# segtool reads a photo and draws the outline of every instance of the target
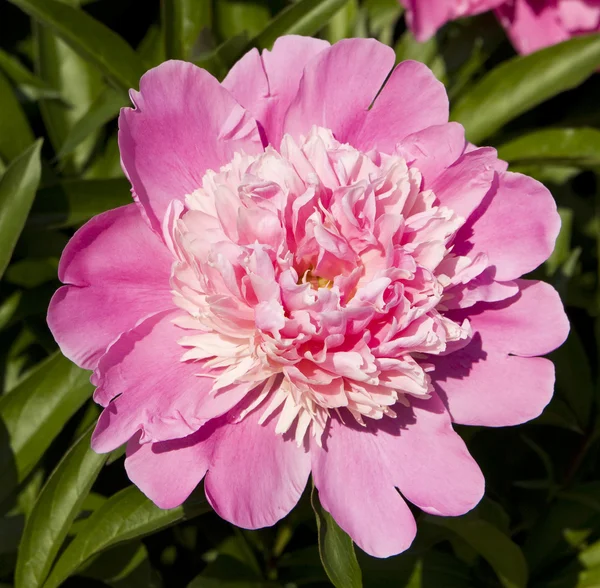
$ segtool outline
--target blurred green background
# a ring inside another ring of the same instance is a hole
[[[27,588],[65,586],[232,588],[287,587],[426,587],[587,588],[600,586],[600,507],[598,346],[600,214],[597,172],[600,167],[600,53],[600,35],[582,37],[525,57],[517,57],[492,14],[447,24],[431,41],[419,45],[406,29],[402,8],[395,0],[95,0],[0,0],[0,587]],[[473,513],[453,520],[418,514],[419,535],[407,554],[379,561],[359,552],[307,492],[298,507],[274,528],[251,532],[235,529],[211,512],[199,491],[181,508],[162,512],[130,485],[123,470],[122,451],[100,457],[89,450],[90,429],[100,411],[92,402],[88,375],[61,357],[44,321],[47,305],[58,284],[56,273],[60,253],[74,230],[93,215],[130,201],[129,186],[120,169],[115,118],[144,71],[168,58],[191,60],[221,78],[249,47],[269,48],[278,36],[289,33],[318,35],[332,42],[350,36],[373,36],[395,48],[398,59],[416,59],[427,63],[449,90],[453,119],[463,123],[472,142],[495,146],[513,171],[523,171],[546,183],[556,199],[564,223],[554,255],[534,276],[551,282],[561,293],[573,327],[567,343],[552,355],[557,367],[556,395],[541,417],[524,426],[502,429],[458,428],[487,477],[487,497]]]

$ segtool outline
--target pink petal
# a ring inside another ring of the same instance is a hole
[[[440,27],[451,20],[464,16],[472,15],[487,11],[500,4],[505,0],[478,0],[467,2],[458,2],[454,0],[403,0],[407,10],[407,23],[418,41],[423,42],[432,37]]]
[[[527,54],[548,46],[556,44],[568,39],[570,35],[566,29],[560,22],[559,12],[554,2],[533,2],[529,0],[516,0],[501,4],[496,10],[496,14],[512,43],[519,53]]]
[[[587,2],[584,0],[560,0],[557,4],[558,10],[562,24],[569,32],[574,34],[588,32],[597,31],[600,27],[600,5],[597,1]]]
[[[268,143],[278,148],[281,141],[284,115],[297,93],[305,65],[315,56],[330,46],[328,42],[318,39],[293,35],[277,38],[271,51],[265,50],[261,54],[254,48],[234,65],[222,84],[243,107],[247,109],[261,125],[265,133]]]
[[[538,416],[552,397],[554,382],[554,367],[550,361],[533,356],[548,353],[562,344],[568,335],[569,325],[558,295],[552,287],[542,282],[518,280],[521,291],[519,296],[501,303],[481,304],[473,308],[477,314],[469,314],[469,309],[456,314],[456,318],[468,315],[475,335],[471,343],[463,349],[443,357],[433,359],[436,369],[431,375],[447,404],[454,422],[473,425],[500,426],[520,424]]]
[[[485,483],[481,470],[469,453],[461,437],[453,430],[450,415],[439,398],[434,393],[431,398],[424,400],[411,399],[411,408],[398,406],[394,409],[398,414],[397,419],[384,418],[380,423],[377,438],[381,453],[387,457],[390,471],[395,484],[409,501],[428,513],[445,516],[455,516],[464,514],[476,506],[483,496]]]
[[[258,423],[262,411],[255,410],[238,423],[228,423],[217,432],[213,460],[205,482],[206,495],[214,509],[221,517],[242,528],[254,529],[272,525],[288,514],[298,501],[305,487],[310,471],[310,457],[305,448],[297,446],[294,440],[275,433],[276,418],[272,418],[262,425]]]
[[[444,170],[456,162],[463,153],[466,145],[463,127],[459,123],[452,122],[444,124],[432,126],[407,136],[398,143],[396,150],[412,167],[416,167],[423,176],[423,189],[430,189],[432,184]]]
[[[430,187],[434,192],[442,205],[448,207],[465,219],[483,202],[485,196],[492,188],[495,175],[495,166],[498,162],[496,149],[490,148],[480,148],[465,155],[440,175]]]
[[[395,59],[393,50],[373,39],[357,39],[343,40],[322,51],[306,64],[297,95],[291,104],[285,119],[284,132],[289,133],[296,138],[302,135],[306,136],[314,124],[331,130],[335,137],[342,142],[350,141],[366,116],[367,111],[393,66]]]
[[[179,506],[186,500],[203,478],[209,466],[213,448],[213,432],[216,426],[211,423],[187,438],[150,444],[139,444],[137,437],[128,442],[125,466],[128,477],[142,492],[160,508],[167,509]]]
[[[364,551],[377,557],[386,557],[397,554],[407,549],[415,537],[416,525],[410,510],[395,488],[394,475],[390,470],[388,459],[369,419],[369,428],[361,428],[350,415],[346,413],[344,425],[335,417],[331,418],[329,433],[323,449],[318,448],[314,442],[311,448],[313,480],[318,490],[321,504]]]
[[[180,361],[185,350],[178,342],[187,332],[174,325],[172,321],[181,312],[168,312],[156,315],[146,320],[119,339],[99,362],[97,373],[98,387],[94,396],[95,400],[106,407],[99,419],[92,441],[93,450],[102,453],[111,451],[126,442],[138,431],[142,430],[141,443],[154,442],[185,437],[196,431],[207,421],[223,414],[235,405],[247,391],[247,387],[239,386],[210,395],[214,382],[214,377],[207,377],[202,362]]]
[[[475,211],[456,237],[457,244],[454,251],[457,255],[467,254],[472,258],[482,251],[488,255],[490,265],[496,268],[495,279],[499,281],[512,280],[533,270],[549,257],[553,250],[555,241],[560,228],[560,218],[556,209],[556,203],[545,186],[533,179],[517,173],[506,172],[499,176],[499,185],[495,194],[490,192],[481,206]]]
[[[131,97],[136,109],[123,108],[119,120],[119,144],[123,167],[132,184],[135,198],[143,208],[153,228],[158,231],[170,200],[181,199],[199,188],[205,171],[209,169],[217,170],[231,160],[235,152],[244,151],[249,154],[261,153],[262,146],[256,122],[209,73],[189,63],[178,61],[168,61],[147,72],[140,80],[140,92],[131,91]]]
[[[59,279],[68,285],[58,290],[51,301],[48,313],[48,324],[64,355],[83,368],[93,369],[106,348],[122,333],[133,327],[140,319],[173,306],[169,282],[172,257],[160,239],[147,227],[135,205],[131,204],[96,216],[77,231],[63,252],[59,268]]]
[[[375,149],[388,154],[393,153],[397,143],[409,135],[435,125],[442,125],[448,122],[449,104],[444,86],[424,64],[414,61],[403,61],[394,70],[369,111],[365,113],[361,124],[348,125],[349,133],[341,138],[337,135],[338,140],[347,141],[363,151]]]

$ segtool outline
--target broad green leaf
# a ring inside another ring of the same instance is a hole
[[[220,39],[225,40],[244,33],[251,37],[255,36],[263,30],[268,24],[271,18],[271,14],[265,3],[248,0],[219,0],[214,4],[215,10],[216,29]]]
[[[592,128],[554,128],[539,130],[523,135],[500,146],[498,152],[500,158],[517,165],[541,164],[566,165],[587,168],[592,168],[600,166],[600,131]]]
[[[0,278],[9,263],[12,253],[26,220],[36,193],[40,179],[41,171],[40,153],[43,140],[38,140],[21,155],[14,160],[0,179]]]
[[[88,180],[67,180],[57,185],[40,190],[33,205],[28,225],[32,227],[54,228],[76,226],[96,215],[107,210],[131,203],[130,185],[126,179]]]
[[[79,368],[57,352],[42,363],[9,394],[0,398],[0,435],[3,429],[10,444],[0,443],[0,467],[3,482],[0,486],[0,502],[4,501],[11,493],[15,486],[24,480],[71,417],[91,395],[93,389],[89,381],[89,373]]]
[[[218,78],[222,79],[233,65],[245,52],[254,47],[260,49],[270,49],[275,41],[280,36],[290,34],[313,35],[326,25],[327,21],[349,1],[347,0],[300,0],[282,11],[257,35],[248,41],[248,33],[244,30],[227,40],[214,50],[200,55],[194,61],[199,67],[203,67]]]
[[[356,20],[359,12],[358,0],[350,0],[330,18],[325,31],[325,38],[332,44],[342,39],[354,36]],[[400,4],[393,0],[398,10],[400,10]]]
[[[527,584],[528,573],[526,560],[521,550],[510,538],[489,522],[471,517],[449,518],[427,516],[427,521],[445,528],[449,530],[464,541],[487,561],[494,570],[504,588],[525,588]]]
[[[86,112],[71,127],[68,131],[64,139],[57,155],[61,159],[73,152],[75,149],[93,133],[112,120],[118,115],[120,108],[128,105],[128,100],[119,92],[111,88],[107,87],[99,94],[91,104]]]
[[[600,585],[600,567],[596,567],[596,568],[585,571],[580,574],[578,584],[577,582],[576,588],[598,588]]]
[[[581,551],[578,557],[581,562],[585,567],[589,569],[597,567],[600,567],[600,541],[596,541]]]
[[[202,28],[210,26],[212,18],[212,2],[208,0],[164,0],[161,4],[165,43],[166,59],[175,59],[190,60],[193,48]]]
[[[336,588],[362,588],[362,577],[361,570],[356,557],[352,540],[337,524],[331,515],[322,507],[318,498],[317,490],[313,488],[311,499],[317,522],[319,551],[323,566],[330,580]]]
[[[245,32],[232,37],[213,50],[209,52],[202,53],[194,62],[197,66],[204,68],[217,78],[221,80],[225,77],[231,67],[244,53],[249,47],[249,37]]]
[[[10,325],[21,301],[22,295],[23,295],[21,291],[17,290],[0,303],[0,331]]]
[[[27,481],[19,492],[17,499],[18,508],[19,512],[23,513],[26,518],[28,518],[33,508],[44,483],[45,474],[43,468],[38,468],[29,476]]]
[[[99,72],[94,68],[75,51],[51,31],[36,22],[32,23],[36,73],[50,86],[59,92],[64,100],[43,99],[39,101],[40,109],[48,135],[55,151],[58,153],[71,129],[87,110],[102,87],[102,81]],[[89,133],[83,142],[70,158],[62,159],[62,168],[67,173],[75,173],[83,167],[91,154],[98,137],[98,133]]]
[[[121,108],[130,105],[130,101],[122,92],[111,87],[105,87],[97,95],[93,102],[89,103],[86,111],[81,114],[68,131],[65,136],[58,153],[59,158],[63,158],[74,151],[77,147],[91,135],[95,134],[100,128],[117,117]],[[158,27],[151,26],[139,46],[137,52],[145,67],[154,67],[165,60],[164,44]]]
[[[120,156],[118,142],[117,132],[114,132],[105,143],[103,151],[96,157],[91,165],[85,172],[83,177],[86,179],[122,179],[123,173],[120,162]]]
[[[482,78],[470,91],[466,92],[454,107],[451,113],[451,118],[463,124],[469,140],[477,144],[491,135],[512,119],[561,92],[577,86],[593,73],[600,65],[600,34],[577,37],[526,56],[520,56],[504,62]]]
[[[51,87],[42,79],[28,69],[17,59],[10,54],[0,49],[0,67],[9,78],[25,93],[32,99],[43,98],[47,98],[60,99],[61,97],[59,92]]]
[[[14,93],[13,89],[5,76],[0,71],[0,160],[2,160],[7,164],[18,156],[34,141],[34,137],[26,117]]]
[[[391,45],[393,41],[394,31],[397,22],[404,10],[403,6],[395,0],[367,0],[364,4],[364,9],[368,18],[369,30],[372,36],[376,37],[382,42],[386,44]]]
[[[81,508],[82,504],[108,456],[95,453],[90,446],[92,428],[90,428],[76,443],[64,457],[51,475],[43,489],[28,519],[20,546],[15,577],[16,588],[36,588],[42,585],[60,548],[65,540],[70,526]]]
[[[79,54],[92,64],[117,88],[125,92],[137,86],[144,69],[143,62],[131,47],[118,35],[104,25],[81,10],[55,0],[9,0],[43,25],[51,29]]]
[[[293,34],[310,36],[315,34],[325,26],[330,18],[348,2],[348,0],[299,0],[282,11],[251,41],[251,45],[261,49],[270,49],[275,41],[279,36]]]
[[[47,282],[55,280],[58,272],[58,259],[49,257],[40,259],[28,258],[17,261],[9,266],[4,276],[4,281],[26,288],[34,288]]]
[[[133,485],[115,494],[90,516],[86,524],[75,537],[59,558],[44,585],[45,588],[56,588],[89,560],[93,556],[116,544],[142,537],[156,532],[183,520],[209,511],[210,507],[205,499],[199,495],[187,501],[183,506],[167,510],[160,509],[147,498]]]

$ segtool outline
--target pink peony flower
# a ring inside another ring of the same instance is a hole
[[[407,61],[394,68],[394,51],[371,39],[344,40],[332,46],[320,40],[293,36],[279,39],[271,52],[251,50],[235,66],[222,84],[193,64],[170,61],[148,72],[131,96],[136,108],[121,111],[119,138],[123,167],[132,184],[135,203],[97,216],[76,232],[62,256],[59,278],[66,284],[53,297],[47,320],[64,354],[82,367],[94,370],[95,400],[105,407],[93,437],[93,449],[106,453],[127,442],[126,469],[131,480],[161,508],[180,505],[203,478],[208,499],[220,516],[245,529],[273,525],[295,506],[311,473],[323,505],[364,551],[384,557],[407,549],[415,534],[415,522],[404,498],[430,514],[461,515],[477,505],[484,491],[484,477],[451,423],[497,426],[519,424],[539,415],[552,396],[554,377],[552,362],[538,357],[562,344],[569,326],[557,293],[546,283],[518,279],[550,256],[560,222],[552,196],[541,183],[508,171],[493,149],[469,146],[459,123],[448,123],[448,101],[443,87],[423,64]]]
[[[574,36],[600,31],[600,0],[467,0],[461,3],[454,0],[400,0],[407,10],[407,21],[417,40],[424,41],[432,37],[441,26],[452,20],[494,10],[516,50],[522,54],[527,54],[548,46],[564,41]]]

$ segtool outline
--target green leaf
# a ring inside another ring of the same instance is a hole
[[[226,40],[233,36],[236,36],[244,33],[251,37],[255,36],[267,26],[271,18],[270,12],[267,6],[262,2],[243,0],[218,0],[215,4],[215,14],[216,28],[220,39]]]
[[[506,588],[526,588],[528,573],[526,560],[521,550],[511,539],[492,524],[486,521],[468,516],[459,518],[451,518],[427,516],[426,520],[430,523],[444,527],[464,541],[487,561],[495,571],[502,585]]]
[[[300,0],[282,11],[257,35],[248,41],[248,34],[244,29],[229,38],[213,51],[203,53],[194,60],[195,64],[206,69],[216,77],[222,79],[237,60],[251,48],[270,49],[275,41],[279,36],[291,34],[308,35],[313,35],[326,25],[328,20],[350,0]]]
[[[5,281],[24,288],[34,288],[48,282],[56,279],[58,268],[58,259],[49,257],[40,259],[30,258],[23,259],[12,264],[8,268],[4,277]]]
[[[246,32],[232,37],[213,50],[209,52],[202,53],[194,62],[197,66],[204,68],[217,78],[221,80],[225,77],[231,67],[246,51],[249,47],[249,38]]]
[[[395,0],[367,0],[364,4],[364,8],[368,18],[369,28],[371,35],[376,37],[382,42],[386,44],[391,45],[393,41],[394,31],[397,22],[404,10],[404,6]]]
[[[30,99],[46,98],[61,99],[60,93],[51,87],[42,79],[36,75],[19,62],[20,61],[8,53],[0,49],[0,67],[4,72]]]
[[[578,557],[581,562],[585,567],[589,569],[591,568],[600,567],[600,541],[596,541],[581,551]]]
[[[555,128],[538,130],[528,133],[501,145],[498,149],[499,157],[515,165],[544,164],[560,165],[564,164],[584,168],[592,168],[600,166],[600,131],[590,128]]]
[[[5,76],[0,71],[0,159],[8,163],[18,156],[34,141],[34,137],[26,117],[13,91],[13,89]]]
[[[325,31],[325,38],[332,44],[342,39],[354,36],[355,26],[359,11],[358,0],[350,0],[330,18]],[[400,13],[400,4],[396,0],[392,1]],[[393,29],[393,21],[389,18],[387,23],[391,23]]]
[[[577,37],[526,56],[520,56],[504,62],[489,73],[469,91],[465,93],[452,110],[451,118],[463,124],[466,130],[468,139],[475,143],[479,143],[501,128],[504,124],[537,105],[561,92],[577,86],[597,70],[600,60],[600,34]]]
[[[72,127],[85,113],[102,87],[102,81],[100,73],[57,36],[37,22],[32,23],[35,68],[37,75],[60,93],[63,100],[43,99],[38,102],[46,130],[55,151],[59,151]],[[90,133],[72,156],[61,161],[64,173],[73,173],[80,170],[86,163],[93,149],[99,134]]]
[[[43,140],[38,140],[21,155],[13,161],[0,179],[0,277],[2,276],[10,260],[14,248],[25,223],[37,190],[40,179],[41,171],[40,153]]]
[[[103,149],[95,158],[92,164],[85,172],[83,177],[87,179],[122,179],[123,173],[120,162],[120,157],[117,132],[114,132],[106,142]]]
[[[65,540],[69,529],[80,509],[108,456],[95,453],[90,446],[92,428],[90,428],[65,455],[48,480],[36,502],[27,522],[20,546],[15,577],[16,588],[36,588],[42,585],[60,548]]]
[[[211,25],[212,2],[208,0],[164,0],[161,4],[165,42],[166,58],[187,60],[191,57],[192,49],[202,29]]]
[[[130,101],[122,92],[111,87],[105,87],[88,106],[87,110],[81,114],[68,130],[58,152],[57,156],[62,159],[74,151],[80,144],[106,124],[117,117],[121,108],[130,105]],[[138,47],[137,53],[147,68],[154,67],[165,60],[163,40],[158,27],[151,26]]]
[[[293,34],[310,36],[315,34],[325,26],[330,18],[348,2],[348,0],[299,0],[282,11],[251,41],[251,45],[261,49],[270,49],[275,41],[279,36]]]
[[[167,510],[159,509],[134,486],[130,486],[113,496],[92,514],[85,525],[61,555],[46,582],[43,588],[56,588],[89,560],[93,556],[116,544],[142,537],[156,532],[183,520],[209,511],[210,507],[199,491],[197,497],[187,501],[183,506]]]
[[[80,224],[100,213],[132,202],[129,182],[121,177],[120,179],[91,180],[70,180],[64,181],[57,185],[41,189],[34,202],[27,226],[47,228],[72,227]]]
[[[71,126],[66,135],[58,152],[57,156],[61,159],[70,154],[88,137],[107,123],[114,119],[119,113],[120,108],[128,105],[127,99],[119,92],[107,87],[99,94],[91,104],[86,112]]]
[[[313,488],[311,499],[317,522],[319,550],[323,566],[330,580],[336,588],[362,588],[362,574],[356,557],[352,540],[337,524],[331,515],[321,506],[318,496],[317,490]]]
[[[81,10],[54,0],[8,0],[43,25],[51,29],[79,54],[92,64],[117,88],[125,92],[132,88],[137,87],[139,80],[145,69],[142,60],[131,47],[122,38],[107,27]]]
[[[600,567],[596,567],[596,568],[585,571],[580,574],[578,584],[577,582],[576,588],[597,588],[600,584]]]
[[[2,471],[2,483],[0,487],[0,502],[4,501],[18,484],[22,482],[33,469],[54,439],[61,431],[66,423],[91,395],[93,389],[89,381],[89,373],[79,368],[57,352],[41,364],[24,380],[8,394],[0,398],[0,423],[3,427],[10,443],[10,448],[4,443],[0,443],[0,471]]]

